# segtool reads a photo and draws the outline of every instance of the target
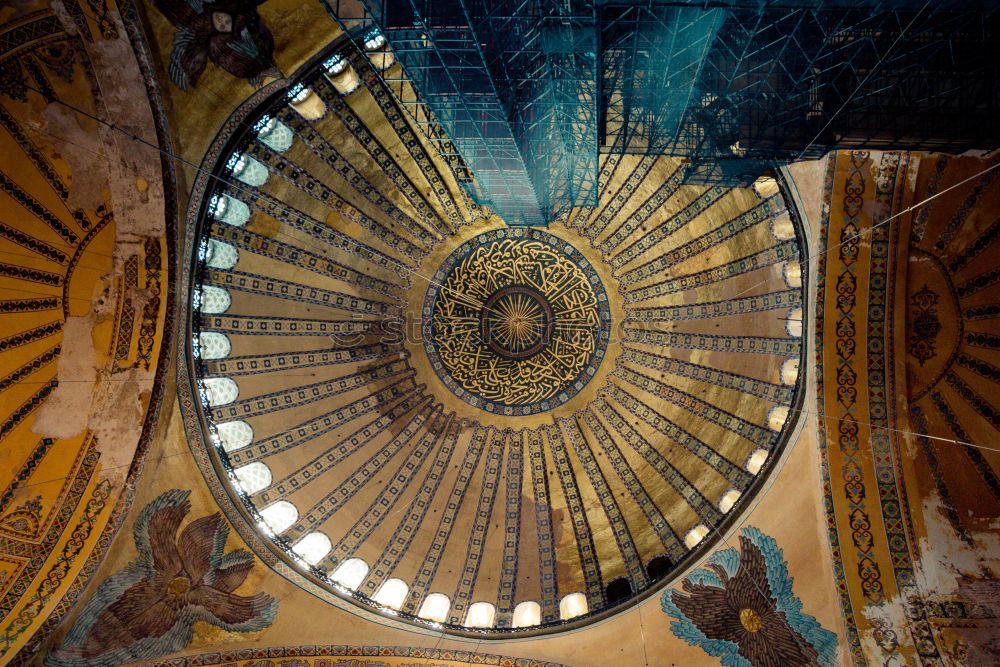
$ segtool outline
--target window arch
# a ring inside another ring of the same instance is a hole
[[[802,286],[802,277],[801,264],[796,260],[786,262],[783,266],[783,274],[786,284],[792,288],[797,288]]]
[[[228,164],[231,168],[231,172],[234,177],[246,184],[254,187],[258,187],[264,185],[268,178],[268,171],[265,165],[247,155],[234,153],[231,157]]]
[[[364,560],[357,558],[350,558],[339,565],[331,576],[332,580],[351,590],[356,590],[364,580],[369,571],[369,566]]]
[[[746,470],[754,475],[758,474],[769,456],[768,451],[763,449],[757,449],[752,452],[745,465]]]
[[[586,614],[588,611],[588,605],[586,597],[581,593],[571,593],[563,597],[559,605],[560,619],[566,620]]]
[[[323,117],[326,112],[326,106],[321,98],[311,89],[306,87],[301,83],[293,86],[289,91],[287,95],[291,108],[304,118],[308,120],[317,120]]]
[[[773,177],[767,176],[761,176],[753,183],[752,187],[760,198],[765,199],[779,193],[779,187],[777,182]]]
[[[786,319],[786,330],[789,335],[795,337],[801,337],[803,329],[803,310],[800,308],[796,308],[789,312]]]
[[[657,581],[667,576],[673,568],[672,562],[668,556],[664,555],[660,555],[651,559],[646,566],[647,575],[651,581]]]
[[[381,32],[375,32],[365,36],[364,47],[370,61],[377,70],[383,71],[389,68],[395,62],[394,55],[389,48],[386,38]]]
[[[247,423],[241,420],[221,423],[215,426],[218,435],[221,441],[224,451],[229,452],[249,445],[253,439],[253,428]]]
[[[311,565],[316,565],[329,553],[332,548],[331,540],[322,532],[316,531],[306,535],[300,540],[293,545],[292,550]]]
[[[741,492],[735,489],[731,489],[722,495],[719,502],[719,508],[722,513],[727,513],[732,509],[736,502],[741,498]]]
[[[298,519],[298,511],[292,503],[283,500],[274,503],[260,511],[261,518],[268,527],[276,534],[280,534],[289,528]]]
[[[273,117],[263,116],[255,126],[257,133],[257,138],[271,149],[278,153],[282,153],[292,146],[294,136],[291,129]]]
[[[515,628],[522,628],[534,626],[541,624],[541,608],[540,604],[534,601],[525,601],[520,603],[514,608],[512,620],[512,626]]]
[[[775,406],[768,412],[768,426],[771,430],[780,431],[785,424],[789,416],[789,408],[786,406]]]
[[[795,236],[795,230],[789,213],[786,211],[773,219],[771,226],[771,230],[774,237],[780,241],[792,240]]]
[[[699,524],[690,530],[686,535],[684,541],[688,549],[692,549],[702,542],[709,532],[709,528],[703,524]]]
[[[237,383],[230,378],[224,377],[205,378],[202,382],[209,405],[213,407],[227,404],[233,402],[239,396],[239,389]]]
[[[785,360],[782,365],[780,371],[780,380],[783,384],[794,385],[798,379],[799,369],[799,358],[790,358]]]
[[[418,616],[430,621],[442,623],[446,621],[450,605],[450,599],[445,595],[441,593],[432,593],[425,598],[418,613]]]
[[[618,577],[610,582],[606,588],[605,593],[608,605],[612,606],[625,601],[632,597],[633,593],[631,584],[627,578],[623,577]]]
[[[357,74],[345,58],[339,55],[334,55],[326,61],[323,64],[327,77],[336,90],[342,95],[346,96],[355,91],[360,85],[360,80]]]
[[[201,358],[205,360],[213,360],[228,357],[231,351],[231,344],[229,338],[224,334],[216,332],[204,332],[199,334],[198,333],[200,354]]]
[[[493,627],[495,618],[495,606],[488,602],[476,602],[471,604],[467,612],[464,624],[466,627],[481,628]]]
[[[248,205],[243,202],[224,194],[219,194],[212,197],[210,208],[210,215],[217,220],[237,227],[241,227],[246,223],[250,216],[250,211]]]
[[[235,246],[220,241],[212,238],[209,242],[209,248],[206,263],[209,267],[226,270],[234,267],[238,261],[239,257],[239,252]]]
[[[201,287],[201,293],[200,312],[207,314],[218,314],[226,312],[231,304],[231,297],[227,289],[215,286],[205,285]]]
[[[407,584],[400,579],[396,578],[391,578],[384,582],[372,599],[380,605],[396,610],[400,609],[409,591]]]
[[[239,487],[247,494],[250,495],[268,487],[272,481],[272,474],[268,466],[261,462],[254,462],[236,469],[234,473],[237,479]]]

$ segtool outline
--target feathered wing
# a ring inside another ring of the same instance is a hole
[[[169,67],[169,74],[172,81],[183,90],[197,83],[207,64],[208,50],[204,42],[196,38],[195,34],[186,28],[179,27],[175,33]]]
[[[209,43],[209,54],[213,62],[221,68],[237,77],[249,79],[256,78],[273,66],[273,37],[257,16],[244,14],[234,16],[234,28],[231,34],[213,36]]]

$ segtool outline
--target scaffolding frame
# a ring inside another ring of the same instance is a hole
[[[990,0],[388,0],[323,0],[337,3],[337,13],[354,13],[346,29],[356,33],[376,27],[383,31],[404,70],[394,81],[404,104],[414,106],[419,121],[454,152],[449,161],[463,169],[460,179],[477,202],[493,207],[509,224],[544,225],[574,207],[596,204],[598,154],[676,155],[687,161],[686,182],[728,185],[746,184],[777,165],[820,156],[833,149],[903,149],[960,153],[971,149],[990,150],[1000,145],[1000,58],[1000,3]]]
[[[605,99],[601,151],[682,156],[690,161],[686,182],[745,185],[775,164],[818,157],[835,148],[900,149],[951,152],[993,148],[1000,144],[1000,134],[989,120],[1000,112],[996,53],[1000,44],[999,4],[987,2],[896,0],[732,0],[656,2],[600,0]]]

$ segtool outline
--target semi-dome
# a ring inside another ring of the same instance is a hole
[[[503,636],[559,629],[593,620],[627,605],[682,573],[752,501],[799,416],[804,264],[797,216],[774,178],[743,188],[688,183],[688,165],[678,158],[635,155],[601,156],[597,207],[574,209],[545,228],[510,226],[473,200],[446,160],[458,159],[429,124],[416,124],[363,55],[329,53],[294,81],[271,84],[235,114],[210,153],[194,194],[198,218],[191,270],[191,367],[203,404],[193,407],[222,488],[245,508],[247,521],[301,584],[414,623],[435,623],[452,632]]]

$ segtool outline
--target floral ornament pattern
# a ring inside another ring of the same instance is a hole
[[[255,87],[260,85],[265,75],[280,76],[273,62],[274,38],[257,13],[257,7],[266,0],[153,0],[156,7],[176,27],[169,67],[170,78],[181,90],[196,85],[209,60],[222,69],[237,77],[248,79]]]
[[[670,628],[676,636],[720,659],[722,664],[733,667],[804,665],[832,666],[836,664],[836,635],[820,626],[815,618],[802,612],[802,603],[793,593],[787,563],[775,540],[751,526],[741,530],[739,552],[733,548],[716,551],[702,567],[692,572],[682,583],[682,590],[665,591],[660,601],[663,611],[675,619]]]
[[[139,557],[104,581],[84,608],[60,647],[45,659],[45,664],[54,667],[74,665],[109,666],[157,657],[183,649],[192,641],[194,622],[203,621],[231,632],[253,632],[269,627],[277,611],[277,600],[262,592],[246,597],[232,593],[245,581],[254,564],[253,554],[241,548],[224,554],[229,529],[220,513],[193,520],[177,535],[181,523],[190,510],[189,491],[171,490],[161,495],[142,510],[134,526],[134,538]]]
[[[940,300],[939,295],[925,284],[922,288],[910,297],[910,301],[912,328],[907,346],[909,354],[916,358],[921,366],[928,360],[936,355],[936,338],[943,328],[938,316],[937,307]]]

